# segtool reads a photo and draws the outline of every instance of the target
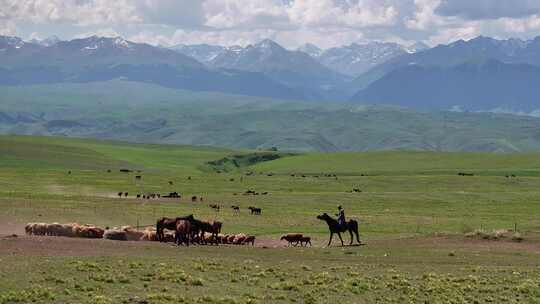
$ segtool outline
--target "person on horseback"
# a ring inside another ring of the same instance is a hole
[[[339,205],[338,208],[338,214],[336,214],[338,223],[341,227],[345,227],[346,226],[346,222],[345,215],[344,211],[341,205]]]

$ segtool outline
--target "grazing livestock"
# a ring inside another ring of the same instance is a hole
[[[215,243],[217,246],[218,242],[218,238],[217,240],[218,235],[221,231],[222,227],[222,223],[218,221],[208,222],[199,221],[198,224],[198,228],[200,231],[200,239],[203,244],[207,242],[204,237],[205,233],[207,233],[207,232],[211,234],[210,241],[211,244]]]
[[[242,245],[247,237],[245,234],[238,234],[234,236],[234,240],[233,238],[232,244],[237,245]]]
[[[25,230],[27,234],[32,235],[47,235],[47,224],[45,223],[29,223],[25,226]]]
[[[341,236],[341,233],[348,231],[351,239],[350,244],[351,246],[353,243],[353,233],[355,233],[358,244],[362,243],[359,241],[358,226],[358,222],[352,219],[346,222],[344,226],[340,225],[337,220],[331,217],[326,213],[323,214],[318,216],[317,215],[317,219],[322,220],[326,222],[329,228],[330,232],[330,238],[328,244],[330,247],[334,232],[337,233],[343,247],[343,240]]]
[[[262,209],[260,208],[255,207],[251,206],[247,208],[250,210],[251,215],[261,215]]]
[[[123,193],[124,192],[118,192],[118,196],[121,197],[122,197]]]
[[[231,208],[233,209],[233,213],[238,215],[240,212],[240,207],[236,205],[232,205]]]
[[[173,185],[173,181],[169,181],[168,183],[169,185]]]
[[[213,209],[217,212],[219,212],[221,207],[220,205],[216,204],[210,204],[209,207]]]
[[[136,178],[134,179],[141,180],[142,178],[142,176],[138,175],[134,177]]]
[[[244,243],[242,244],[250,244],[250,242],[252,246],[254,246],[255,240],[255,236],[248,236],[244,239]]]
[[[197,196],[192,196],[191,201],[193,202],[197,202]]]
[[[303,247],[307,247],[307,244],[309,244],[309,246],[312,246],[311,241],[311,237],[306,236],[302,236],[304,237],[300,238],[300,245]]]
[[[157,236],[157,234],[155,230],[150,228],[147,228],[143,233],[143,234],[140,240],[143,241],[158,241]]]
[[[469,173],[459,172],[458,175],[461,176],[474,176],[474,174],[473,173]]]
[[[303,235],[299,233],[291,233],[284,235],[279,239],[281,240],[285,240],[288,242],[288,246],[297,246],[300,242],[303,237]]]
[[[192,233],[192,226],[189,220],[178,220],[176,223],[176,228],[175,241],[178,246],[180,246],[183,242],[187,246],[189,246],[190,241],[190,237]]]
[[[128,196],[128,192],[125,192],[124,194],[124,198],[125,196],[127,198]]]
[[[119,230],[106,230],[103,235],[103,238],[111,240],[126,241],[127,241],[127,234],[125,231]]]
[[[125,226],[120,229],[126,233],[126,240],[131,241],[137,241],[141,240],[144,235],[144,232],[140,231],[137,230],[130,226]]]
[[[73,231],[76,237],[85,238],[102,238],[104,235],[104,230],[100,228],[96,227],[92,225],[74,225],[73,227]]]
[[[177,192],[170,192],[169,194],[161,196],[164,198],[181,198],[181,195]]]
[[[158,240],[162,242],[165,241],[164,229],[172,230],[175,231],[176,229],[176,222],[180,220],[187,220],[191,222],[195,221],[193,215],[189,215],[184,217],[170,218],[164,217],[158,220],[156,224],[156,228],[157,236]]]

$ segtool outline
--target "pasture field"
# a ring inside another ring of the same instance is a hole
[[[274,303],[419,303],[540,303],[540,154],[487,154],[416,152],[389,152],[283,155],[280,159],[241,166],[233,170],[218,173],[207,163],[235,155],[249,155],[256,152],[201,147],[146,145],[62,138],[1,136],[0,144],[0,303]],[[200,219],[217,219],[224,222],[224,233],[244,233],[256,235],[258,246],[198,246],[177,248],[168,244],[22,236],[25,222],[69,222],[90,223],[102,226],[149,225],[162,216],[191,214]],[[361,237],[366,246],[340,246],[325,248],[328,235],[326,224],[314,218],[324,212],[335,213],[338,203],[344,206],[347,216],[359,220]],[[518,243],[509,237],[498,241],[464,237],[477,229],[488,231],[503,229],[516,230],[524,240]],[[286,248],[276,240],[286,232],[300,232],[313,237],[313,248]],[[182,193],[183,199],[142,200],[134,197],[139,193],[167,193],[174,191]],[[262,208],[262,216],[249,216],[246,208],[251,205]],[[234,215],[229,205],[241,206],[241,215]],[[218,214],[207,205],[220,204],[224,206]],[[204,197],[204,202],[191,203],[192,195]],[[242,195],[247,189],[269,195]],[[129,198],[117,198],[120,191],[129,193]],[[474,173],[474,176],[458,176],[458,172]],[[131,173],[121,173],[119,169],[131,169]]]

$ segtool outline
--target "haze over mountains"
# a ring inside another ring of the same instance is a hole
[[[62,41],[55,37],[38,41],[24,41],[20,38],[0,36],[0,133],[78,136],[148,142],[213,145],[240,148],[266,148],[274,146],[290,150],[344,151],[394,149],[461,151],[528,151],[540,149],[540,119],[535,117],[540,107],[540,38],[526,41],[516,39],[500,40],[484,37],[428,48],[421,44],[406,47],[390,43],[355,44],[323,50],[312,44],[291,51],[268,39],[246,46],[181,45],[167,48],[132,42],[121,38],[92,37]],[[532,113],[531,117],[493,114],[502,112]]]
[[[355,44],[323,50],[310,43],[295,50],[287,50],[269,38],[253,45],[228,47],[208,45],[180,45],[168,49],[129,41],[119,38],[91,37],[66,41],[53,37],[39,41],[24,42],[21,38],[0,36],[0,85],[21,85],[51,83],[82,83],[120,79],[157,84],[165,87],[198,91],[206,91],[294,100],[327,101],[349,101],[367,104],[388,104],[420,109],[446,109],[457,108],[465,110],[486,111],[500,109],[529,112],[540,108],[537,89],[533,84],[540,76],[540,38],[527,41],[516,39],[500,40],[484,37],[429,48],[421,43],[408,47],[393,43],[372,42],[365,44]]]

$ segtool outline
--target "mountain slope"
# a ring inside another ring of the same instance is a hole
[[[332,48],[324,51],[318,56],[317,60],[324,65],[338,72],[352,76],[358,76],[377,65],[385,62],[391,59],[407,53],[407,50],[403,47],[394,43],[387,43],[373,42],[366,44],[358,44],[354,43],[350,45],[346,46]]]
[[[209,64],[216,68],[223,68],[254,72],[261,72],[274,80],[290,86],[310,90],[313,92],[314,96],[323,96],[325,90],[326,92],[347,78],[323,66],[307,54],[299,51],[291,51],[287,50],[271,40],[266,39],[256,44],[248,46],[244,48],[230,48],[216,56]]]
[[[119,78],[134,81],[159,84],[166,87],[202,91],[211,91],[289,99],[304,99],[303,93],[279,83],[260,73],[209,69],[203,64],[192,58],[174,51],[145,44],[135,43],[119,38],[106,38],[93,36],[88,38],[60,41],[48,47],[26,42],[14,37],[0,37],[0,84],[21,85],[48,83],[83,82],[105,81]]]
[[[393,71],[384,76],[354,96],[352,100],[378,104],[391,104],[418,109],[448,109],[455,107],[466,110],[483,111],[500,108],[509,110],[530,112],[540,108],[540,87],[536,85],[540,80],[540,67],[524,64],[508,64],[493,60],[489,60],[476,63],[468,63],[450,67],[429,67],[417,65],[411,65]]]
[[[430,49],[415,53],[407,54],[394,58],[377,66],[360,76],[352,82],[352,87],[358,90],[365,88],[372,82],[397,69],[411,65],[445,67],[449,67],[473,61],[483,61],[491,59],[497,60],[506,63],[522,63],[540,66],[540,37],[530,40],[525,41],[518,39],[499,40],[481,36],[467,41],[460,40],[446,45],[440,45]]]
[[[187,45],[181,44],[169,48],[169,49],[176,51],[185,55],[193,58],[201,62],[206,64],[213,60],[217,56],[221,53],[225,51],[226,48],[221,46],[204,44],[192,45]]]

